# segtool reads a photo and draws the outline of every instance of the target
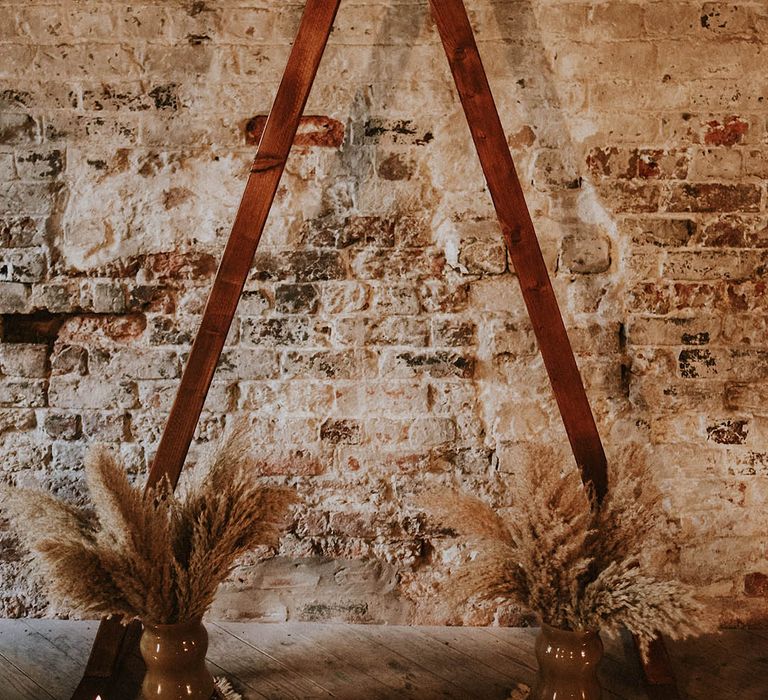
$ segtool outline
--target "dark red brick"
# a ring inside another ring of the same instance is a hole
[[[344,125],[339,121],[327,116],[307,115],[302,118],[293,145],[297,147],[315,147],[338,148],[343,144],[345,131]],[[263,115],[252,117],[245,125],[245,131],[246,143],[250,145],[258,144],[266,127],[267,117]]]
[[[768,575],[760,572],[752,572],[754,573],[747,574],[744,579],[744,587],[745,595],[749,597],[768,597]]]
[[[742,142],[744,137],[749,132],[749,124],[737,116],[728,116],[722,122],[715,120],[707,121],[704,137],[704,143],[709,145],[730,147]]]
[[[705,183],[695,184],[686,183],[672,186],[666,199],[666,210],[672,212],[732,212],[736,211],[755,212],[760,211],[761,195],[761,188],[754,184],[733,184]]]

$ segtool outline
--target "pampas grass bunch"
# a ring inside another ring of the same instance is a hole
[[[524,465],[515,489],[515,503],[501,514],[479,499],[446,488],[431,490],[420,500],[434,523],[459,535],[472,547],[474,556],[451,576],[446,593],[454,606],[471,600],[510,600],[534,610],[546,624],[566,630],[614,632],[624,626],[637,636],[644,650],[658,631],[676,640],[709,629],[703,609],[688,586],[646,570],[647,551],[661,545],[663,526],[659,494],[651,487],[648,466],[639,451],[631,451],[613,476],[611,489],[601,504],[591,497],[575,469],[563,473],[561,459],[552,451],[545,451]]]
[[[258,546],[276,546],[289,507],[297,498],[292,490],[263,486],[248,466],[247,433],[241,423],[219,448],[204,478],[191,485],[184,496],[176,498],[166,480],[144,493],[130,482],[124,469],[104,446],[93,447],[86,458],[86,480],[95,515],[91,517],[39,490],[6,488],[1,508],[34,558],[35,565],[53,602],[70,606],[73,611],[84,616],[120,616],[125,623],[137,618],[148,624],[174,624],[202,617],[212,603],[219,584],[224,581],[241,555]]]

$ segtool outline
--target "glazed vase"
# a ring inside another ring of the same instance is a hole
[[[531,696],[532,700],[600,700],[602,696],[597,674],[599,664],[603,655],[603,645],[598,632],[578,632],[562,630],[543,624],[535,646],[539,669],[537,681]]]
[[[185,623],[165,625],[145,625],[140,642],[140,650],[146,665],[146,672],[142,686],[142,700],[211,700],[214,692],[214,680],[207,668],[205,661],[208,644],[208,635],[200,619]]]

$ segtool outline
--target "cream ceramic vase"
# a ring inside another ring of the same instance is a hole
[[[597,675],[598,667],[603,655],[603,644],[597,632],[576,632],[562,630],[543,624],[535,646],[539,669],[538,679],[531,696],[532,700],[601,700],[602,694]]]
[[[146,665],[146,673],[142,687],[142,700],[211,700],[214,692],[214,680],[207,668],[205,661],[208,644],[208,636],[202,621],[198,619],[186,623],[166,625],[145,625],[140,644],[141,653]]]

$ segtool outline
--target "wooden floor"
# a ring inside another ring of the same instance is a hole
[[[523,698],[536,673],[533,646],[536,630],[488,628],[417,628],[303,624],[239,624],[207,622],[210,638],[209,664],[215,675],[226,675],[247,699],[342,698],[346,700],[468,698],[498,699]],[[7,621],[0,621],[0,700],[67,700],[79,680],[96,630],[96,624],[58,621]],[[683,696],[695,700],[768,700],[768,632],[730,631],[717,636],[670,645]],[[605,700],[648,698],[640,684],[638,666],[629,640],[606,640],[606,656],[601,670]]]

